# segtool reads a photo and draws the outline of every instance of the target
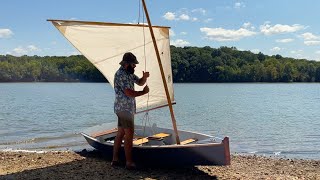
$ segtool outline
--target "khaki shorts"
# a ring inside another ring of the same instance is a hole
[[[122,111],[124,112],[119,112],[115,114],[118,116],[118,127],[123,128],[134,128],[134,115],[126,111]]]

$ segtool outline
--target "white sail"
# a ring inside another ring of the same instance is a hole
[[[137,106],[137,111],[149,109],[164,106],[168,104],[162,79],[150,32],[147,26],[142,25],[106,23],[94,22],[74,21],[56,20],[50,20],[55,26],[73,45],[76,48],[106,77],[112,87],[114,87],[113,81],[115,72],[120,68],[119,62],[122,60],[123,53],[127,52],[131,52],[136,56],[139,63],[135,69],[135,73],[138,77],[142,77],[142,71],[146,71],[150,72],[150,76],[147,81],[150,91],[148,95],[141,96],[136,98]],[[157,43],[167,83],[171,101],[174,101],[173,85],[171,65],[169,31],[169,27],[164,27],[154,26],[153,29]],[[135,85],[135,90],[139,91],[143,89],[143,87]]]

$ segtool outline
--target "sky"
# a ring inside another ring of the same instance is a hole
[[[320,30],[319,15],[320,1],[316,0],[242,0],[146,0],[151,21],[153,25],[167,26],[171,27],[170,34],[170,44],[181,47],[188,46],[202,47],[207,46],[218,48],[222,46],[235,47],[239,50],[248,50],[255,53],[261,52],[268,55],[280,54],[282,56],[320,61]],[[142,23],[146,22],[143,14],[141,0],[15,0],[0,0],[0,55],[10,54],[16,56],[28,55],[49,56],[65,56],[80,54],[58,31],[47,19],[81,20],[120,23]]]

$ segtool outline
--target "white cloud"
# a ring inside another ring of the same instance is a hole
[[[320,38],[320,36],[317,36],[309,32],[301,34],[301,36],[305,41],[312,40],[319,40]]]
[[[203,27],[205,28],[200,28],[200,31],[206,34],[204,36],[210,40],[221,41],[236,41],[241,39],[245,37],[249,37],[254,35],[257,33],[243,28],[241,28],[237,30],[231,30],[220,28],[211,28]]]
[[[11,54],[17,56],[25,55],[29,55],[33,53],[32,52],[38,51],[38,52],[42,50],[40,49],[34,45],[27,45],[29,46],[25,47],[20,46],[16,48],[13,49],[12,52],[8,52],[8,54]]]
[[[169,33],[170,37],[174,37],[175,36],[175,32],[171,29],[169,29]]]
[[[244,3],[242,2],[237,2],[233,5],[235,6],[233,7],[237,9],[246,7]]]
[[[165,19],[170,21],[174,20],[179,21],[179,20],[186,21],[198,21],[198,18],[196,17],[190,16],[191,13],[185,8],[183,8],[175,12],[168,12],[162,17]],[[204,9],[200,8],[199,9],[195,9],[191,11],[192,13],[199,12],[204,15],[207,12]]]
[[[251,25],[251,23],[249,22],[247,22],[243,24],[244,29],[245,28],[249,28]]]
[[[290,38],[286,38],[288,39],[277,39],[276,42],[281,43],[288,43],[294,41],[294,39]]]
[[[208,18],[203,21],[206,23],[208,23],[212,21],[214,19],[210,18]]]
[[[196,8],[198,9],[194,9],[190,12],[197,13],[202,13],[200,14],[204,15],[206,14],[206,10],[202,8]]]
[[[269,22],[264,23],[266,24],[260,26],[260,30],[263,34],[268,35],[278,34],[283,33],[289,33],[298,31],[303,29],[307,27],[305,27],[299,24],[287,25],[277,24],[273,26],[270,25]]]
[[[272,47],[274,48],[270,49],[270,51],[275,52],[277,52],[281,50],[281,48],[279,47]]]
[[[257,54],[261,51],[258,49],[254,49],[250,50],[250,51],[256,54]]]
[[[13,34],[13,32],[9,29],[0,29],[0,38],[10,38]]]
[[[33,45],[29,45],[28,47],[27,45],[27,49],[30,51],[40,51],[40,49]]]
[[[320,41],[304,41],[304,44],[308,46],[319,45],[320,45]]]
[[[179,34],[183,35],[187,35],[187,32],[182,32]]]
[[[191,21],[197,21],[199,19],[195,17],[191,19],[193,20]]]
[[[300,54],[304,51],[302,50],[296,50],[298,51],[293,50],[291,51],[290,52],[290,53],[295,54]]]
[[[170,42],[171,44],[172,45],[180,47],[184,47],[185,46],[190,45],[190,43],[186,41],[181,39],[176,39],[178,40],[174,40]]]
[[[186,20],[184,21],[190,20],[190,17],[186,14],[181,14],[179,17],[180,20]]]
[[[16,47],[18,48],[14,48],[13,51],[13,55],[26,55],[28,52],[25,48],[21,47]]]
[[[320,54],[320,50],[319,50],[314,53],[319,54]]]
[[[171,20],[169,21],[174,20],[176,19],[176,17],[175,13],[169,12],[167,12],[163,17],[167,20]]]
[[[69,56],[74,55],[79,55],[81,54],[77,51],[73,51],[69,53]]]
[[[320,45],[320,36],[315,35],[309,32],[305,33],[304,33],[299,36],[302,37],[304,40],[304,44],[308,46],[311,46]]]
[[[246,29],[250,29],[253,30],[256,28],[249,22],[247,22],[243,24],[242,27]]]

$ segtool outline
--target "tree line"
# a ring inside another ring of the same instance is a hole
[[[67,57],[61,56],[47,56],[43,57],[37,56],[26,56],[17,57],[9,55],[1,56],[0,54],[0,82],[105,82],[106,80],[102,74],[82,55],[76,55]]]
[[[255,54],[249,51],[240,51],[233,47],[222,47],[218,48],[204,47],[180,47],[170,46],[171,53],[173,76],[174,82],[320,82],[320,62],[303,59],[297,59],[285,57],[278,55],[269,56],[262,53]],[[0,82],[105,82],[107,81],[101,73],[82,55],[75,55],[66,57],[62,56],[26,56],[17,57],[10,55],[0,55]]]
[[[171,53],[174,82],[320,82],[320,62],[303,59],[297,59],[285,57],[278,55],[269,56],[262,53],[255,54],[249,51],[240,51],[233,47],[221,47],[216,49],[207,46],[202,48],[194,47],[185,47],[183,48],[171,46]]]

